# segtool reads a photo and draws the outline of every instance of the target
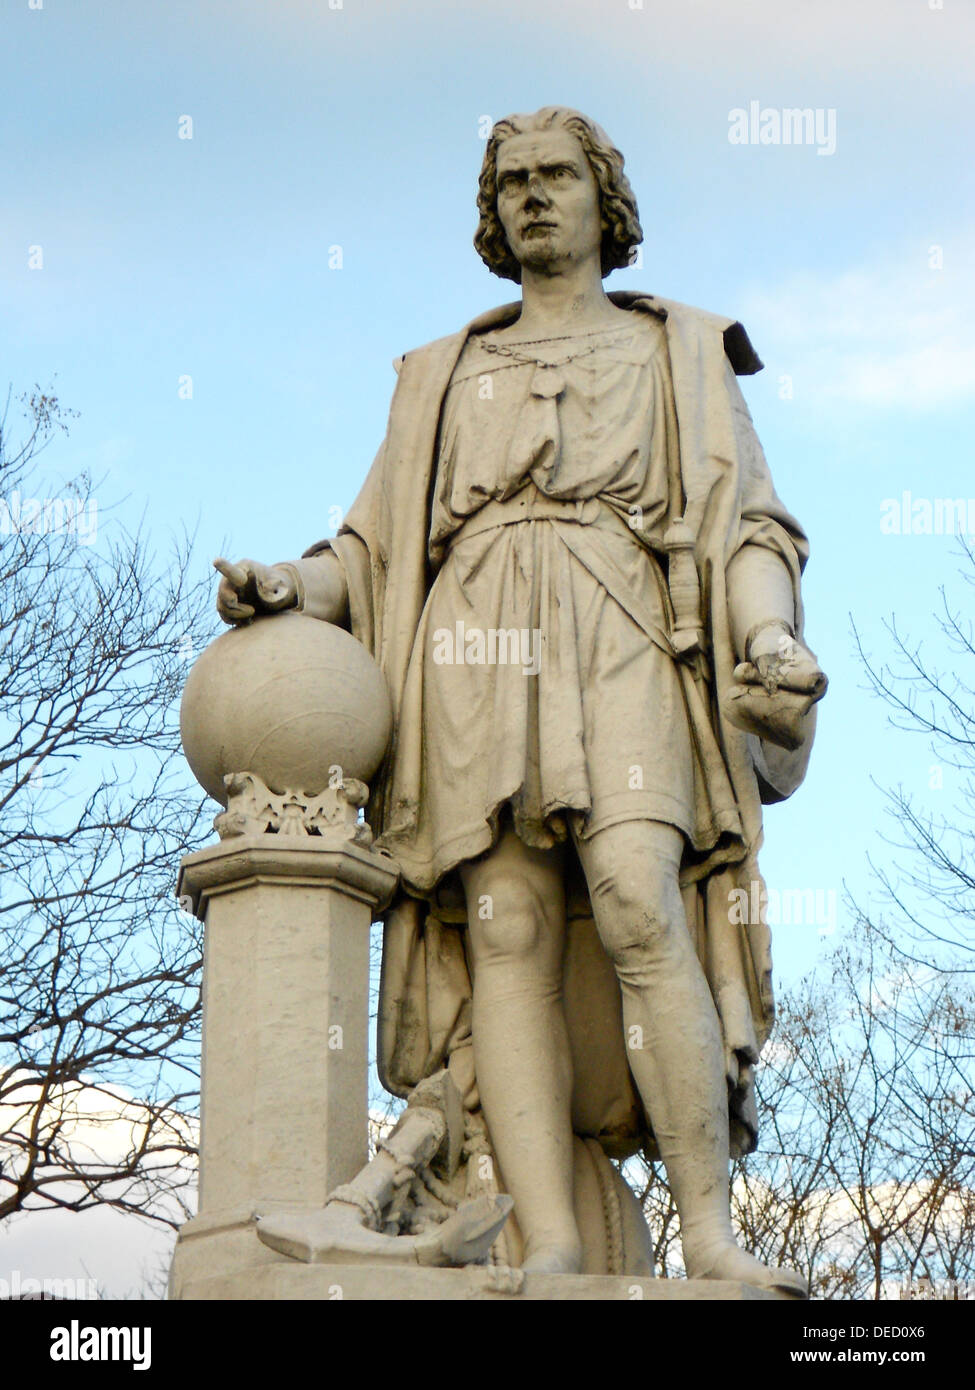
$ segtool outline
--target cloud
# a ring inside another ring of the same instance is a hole
[[[794,378],[796,397],[819,402],[838,400],[875,408],[922,411],[963,404],[975,397],[975,348],[970,327],[975,305],[975,256],[945,250],[944,269],[937,268],[937,248],[920,246],[885,254],[877,263],[827,274],[803,273],[764,289],[745,293],[741,316],[761,349],[773,377],[785,373]]]
[[[769,56],[777,70],[791,76],[810,69],[848,75],[862,90],[864,46],[869,44],[871,62],[870,79],[875,84],[879,67],[910,74],[913,83],[936,85],[947,70],[967,71],[966,40],[972,39],[975,17],[968,7],[950,3],[938,10],[927,0],[859,0],[854,8],[845,0],[811,0],[784,6],[780,0],[750,0],[747,5],[729,5],[726,0],[685,0],[678,6],[656,0],[538,0],[526,8],[523,0],[494,0],[484,19],[500,33],[515,27],[548,31],[551,42],[583,40],[587,52],[609,50],[621,64],[666,53],[668,67],[715,70],[724,78]],[[333,41],[353,37],[376,48],[375,16],[380,7],[384,20],[439,28],[457,17],[470,18],[453,0],[315,0],[280,0],[271,8],[262,0],[224,0],[227,14],[240,24],[241,16],[267,36],[323,33]],[[927,51],[937,54],[937,67],[917,61]]]
[[[85,1212],[39,1211],[13,1216],[0,1225],[0,1292],[13,1297],[47,1288],[47,1292],[86,1299],[162,1298],[175,1239],[174,1231],[107,1207],[97,1207]]]
[[[24,1280],[73,1282],[76,1297],[161,1297],[175,1236],[171,1228],[101,1204],[81,1212],[49,1207],[18,1213],[0,1224],[0,1293],[24,1288]],[[83,1194],[78,1181],[69,1177],[69,1164],[93,1173],[108,1173],[138,1147],[148,1116],[145,1104],[117,1087],[78,1083],[56,1089],[45,1109],[37,1141],[52,1143],[66,1156],[65,1176],[44,1189],[53,1200],[73,1201]],[[155,1122],[153,1148],[159,1151],[144,1158],[143,1168],[159,1167],[160,1182],[126,1179],[105,1189],[132,1202],[152,1198],[153,1210],[173,1220],[183,1220],[195,1209],[196,1157],[175,1152],[165,1146],[197,1145],[198,1118],[171,1111]],[[22,1148],[10,1138],[23,1133],[32,1118],[38,1084],[25,1074],[22,1089],[8,1076],[5,1101],[0,1106],[0,1162],[8,1177],[16,1169]]]
[[[145,1159],[147,1166],[171,1166],[180,1146],[195,1145],[199,1121],[192,1115],[156,1109],[119,1087],[92,1082],[76,1082],[50,1088],[36,1142],[65,1151],[71,1162],[108,1169],[126,1162],[127,1156],[139,1147],[147,1123],[153,1122],[152,1152]],[[26,1125],[31,1124],[41,1085],[31,1073],[7,1075],[0,1110],[0,1133],[5,1137],[23,1133]]]

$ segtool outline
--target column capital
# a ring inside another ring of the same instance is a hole
[[[288,884],[295,886],[328,886],[379,911],[387,906],[398,883],[399,872],[390,854],[356,843],[340,834],[327,831],[320,835],[299,836],[264,834],[235,835],[182,858],[176,891],[179,898],[189,898],[194,914],[204,919],[208,901],[215,896],[261,883]]]

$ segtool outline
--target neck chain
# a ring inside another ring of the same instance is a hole
[[[598,341],[592,342],[576,351],[567,354],[556,360],[518,351],[516,347],[507,344],[491,342],[482,337],[477,337],[477,344],[484,351],[508,358],[518,363],[546,367],[562,366],[571,361],[588,356],[597,350],[602,344]],[[532,344],[563,342],[578,338],[579,334],[569,334],[556,337],[532,340]],[[596,330],[592,336],[599,338],[624,331],[629,334],[631,330],[624,325],[619,328]]]

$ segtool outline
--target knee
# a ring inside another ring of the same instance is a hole
[[[477,958],[538,956],[546,934],[546,904],[537,889],[528,879],[516,874],[502,877],[485,885],[485,889],[476,900],[468,905],[468,916]]]
[[[622,976],[637,973],[680,951],[683,944],[689,944],[681,897],[677,886],[656,875],[641,875],[625,870],[613,876],[607,876],[591,889],[591,900],[597,926],[604,948]]]

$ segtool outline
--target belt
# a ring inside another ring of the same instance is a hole
[[[552,520],[580,523],[617,534],[628,534],[627,524],[620,515],[598,498],[567,501],[548,497],[532,485],[506,501],[491,501],[471,517],[452,538],[453,544],[481,533],[517,522]],[[583,565],[659,648],[675,659],[678,655],[669,634],[632,588],[616,564],[612,546],[608,550],[601,544],[580,546],[582,536],[568,532],[562,538]],[[658,558],[649,551],[658,580],[666,591],[667,582]]]
[[[598,498],[588,498],[569,500],[549,497],[532,485],[507,500],[491,500],[470,517],[450,539],[450,544],[505,525],[538,520],[556,520],[580,524],[599,525],[616,530],[620,527],[620,520],[610,508]]]

